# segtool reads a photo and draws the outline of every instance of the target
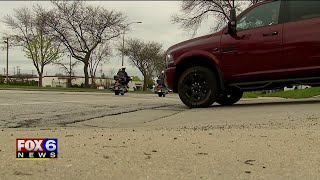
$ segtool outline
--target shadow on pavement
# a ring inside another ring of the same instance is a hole
[[[291,100],[281,101],[273,102],[263,101],[259,102],[253,101],[255,102],[246,101],[245,105],[243,102],[242,102],[235,104],[231,106],[223,106],[216,104],[215,104],[209,108],[216,108],[220,107],[223,108],[246,107],[263,106],[278,106],[295,105],[305,105],[316,104],[320,104],[320,99],[307,99],[305,100]]]

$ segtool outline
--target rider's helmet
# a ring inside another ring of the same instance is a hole
[[[162,71],[161,73],[163,76],[164,72],[164,71]]]
[[[121,68],[122,71],[125,71],[126,68],[123,66]]]

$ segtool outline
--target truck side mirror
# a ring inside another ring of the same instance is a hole
[[[236,32],[236,12],[235,8],[232,8],[230,11],[230,19],[228,23],[228,32],[231,34],[235,34]]]

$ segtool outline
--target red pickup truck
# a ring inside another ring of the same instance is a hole
[[[218,32],[182,42],[169,48],[166,53],[166,57],[167,67],[165,71],[165,82],[167,87],[178,93],[180,98],[185,105],[192,108],[210,107],[214,102],[224,105],[231,105],[239,101],[244,91],[264,90],[268,90],[288,87],[299,84],[314,86],[320,86],[320,1],[301,1],[269,0],[254,5],[248,8],[238,16],[236,16],[235,8],[230,11],[230,20],[227,26]]]

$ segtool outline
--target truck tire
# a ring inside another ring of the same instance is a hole
[[[219,94],[219,90],[218,86],[217,79],[214,73],[211,69],[201,66],[196,66],[188,69],[183,72],[179,79],[178,84],[178,93],[181,100],[185,105],[191,108],[206,108],[211,106],[216,100]]]
[[[234,88],[233,88],[229,90],[225,93],[220,96],[216,101],[218,104],[225,106],[231,105],[239,101],[241,98],[243,94],[243,93],[240,89]]]

